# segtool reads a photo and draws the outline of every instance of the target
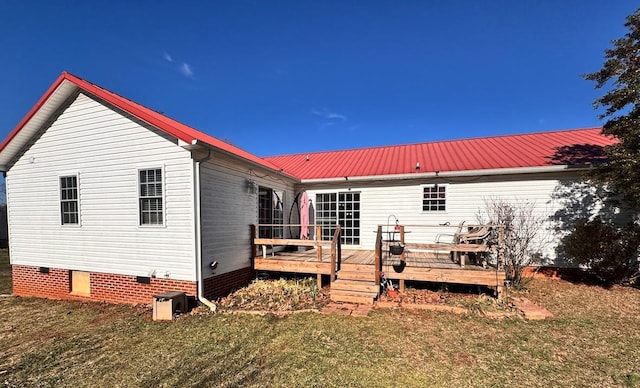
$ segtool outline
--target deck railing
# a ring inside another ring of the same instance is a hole
[[[262,246],[262,255],[265,259],[267,255],[266,247],[271,245],[273,251],[273,246],[304,246],[316,249],[316,256],[318,261],[322,261],[323,249],[330,247],[331,283],[336,279],[336,272],[340,267],[342,259],[341,244],[341,228],[339,224],[337,225],[333,235],[331,241],[322,240],[322,229],[320,225],[309,225],[309,228],[314,228],[314,239],[310,240],[285,238],[267,238],[257,236],[257,232],[262,228],[279,227],[301,227],[301,224],[251,224],[251,249],[253,257],[259,256],[258,247]]]
[[[336,270],[339,270],[339,265],[341,265],[341,228],[338,223],[334,232],[331,243],[331,266],[330,281],[333,282],[336,278]]]
[[[464,267],[470,253],[481,254],[487,252],[496,253],[496,261],[493,266],[484,261],[482,265],[492,267],[496,272],[496,289],[500,290],[502,285],[498,273],[504,271],[505,237],[505,229],[504,225],[486,224],[466,224],[452,225],[448,223],[435,225],[422,224],[410,225],[378,225],[376,238],[375,253],[376,283],[379,284],[384,255],[392,251],[393,245],[401,245],[400,254],[397,256],[402,263],[406,260],[407,251],[436,251],[443,250],[452,254],[454,260]],[[423,232],[430,229],[452,229],[451,233],[437,234],[435,241],[427,242],[424,238],[430,234]],[[440,242],[440,236],[448,236],[452,242]],[[404,280],[400,279],[400,289],[404,290]]]
[[[382,226],[378,225],[376,234],[375,251],[375,260],[374,264],[375,266],[375,280],[376,286],[380,286],[380,273],[382,269]]]

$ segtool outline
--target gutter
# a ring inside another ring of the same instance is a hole
[[[302,179],[300,183],[335,183],[349,181],[383,181],[394,180],[417,179],[426,179],[456,177],[481,176],[510,175],[513,174],[529,174],[538,173],[557,172],[569,170],[576,171],[581,171],[589,169],[590,167],[561,165],[556,165],[552,166],[525,167],[511,168],[485,169],[477,170],[455,171],[416,173],[411,173],[388,175],[358,176],[352,177],[339,177],[306,179]]]
[[[209,147],[208,154],[203,159],[197,160],[194,159],[194,192],[195,196],[194,200],[195,242],[196,264],[197,294],[197,299],[215,313],[216,305],[204,297],[204,280],[202,274],[202,248],[201,225],[201,201],[200,178],[200,164],[209,160],[213,157],[213,152]]]
[[[295,176],[285,172],[282,168],[278,169],[270,167],[252,160],[245,158],[241,156],[207,143],[198,139],[194,139],[191,143],[185,143],[182,147],[186,149],[191,150],[200,146],[209,149],[215,149],[217,152],[231,157],[254,166],[254,167],[263,169],[271,172],[291,180],[296,183],[300,183],[300,179]]]

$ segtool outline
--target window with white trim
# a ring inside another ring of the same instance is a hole
[[[163,192],[163,177],[161,168],[147,169],[139,170],[139,211],[140,225],[163,225],[164,221]]]
[[[79,225],[79,209],[77,177],[75,174],[71,176],[64,176],[60,177],[60,198],[61,220],[62,225]]]
[[[442,211],[446,211],[446,185],[427,185],[423,187],[423,194],[422,207],[423,211],[427,212]]]

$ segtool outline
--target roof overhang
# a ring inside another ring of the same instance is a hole
[[[176,139],[177,144],[188,150],[193,150],[203,147],[217,151],[292,180],[299,183],[299,178],[285,173],[276,165],[230,144],[208,135],[159,113],[67,72],[63,72],[49,88],[0,145],[0,171],[7,171],[13,161],[25,148],[37,133],[55,118],[58,112],[73,95],[80,92],[85,93],[129,114]]]
[[[589,166],[550,165],[550,166],[489,169],[454,171],[399,174],[386,175],[343,177],[322,178],[310,179],[302,179],[301,183],[306,184],[351,182],[378,181],[405,180],[443,178],[479,176],[513,175],[526,174],[549,173],[571,171],[581,171],[589,169]]]
[[[0,171],[6,171],[9,165],[14,158],[49,121],[55,115],[57,110],[79,89],[75,84],[67,80],[62,75],[56,81],[45,93],[24,117],[7,137],[0,146]]]
[[[256,162],[251,159],[241,157],[233,153],[226,150],[207,143],[203,141],[198,140],[194,140],[191,144],[185,143],[179,143],[182,147],[188,150],[211,150],[215,152],[223,154],[237,160],[242,161],[254,167],[263,169],[272,173],[276,174],[278,176],[286,178],[297,183],[300,183],[300,179],[290,174],[284,173],[282,169],[272,168],[261,163]]]

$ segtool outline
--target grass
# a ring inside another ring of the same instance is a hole
[[[29,298],[0,298],[0,382],[7,386],[98,386],[227,386],[416,386],[640,386],[640,290],[616,287],[608,289],[545,279],[533,281],[521,295],[545,306],[555,314],[555,319],[545,321],[493,320],[474,315],[463,316],[425,311],[375,310],[366,318],[321,315],[310,313],[297,314],[286,317],[214,314],[186,315],[173,322],[152,322],[150,311],[144,308],[93,303],[51,301]]]

